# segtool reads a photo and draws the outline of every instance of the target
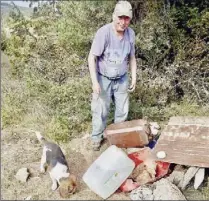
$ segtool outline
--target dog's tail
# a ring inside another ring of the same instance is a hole
[[[42,136],[40,132],[37,131],[35,132],[38,139],[41,143],[45,144],[46,143],[46,139]]]

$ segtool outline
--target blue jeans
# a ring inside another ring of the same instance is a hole
[[[101,141],[103,138],[103,133],[106,127],[107,114],[108,115],[109,114],[109,110],[111,101],[112,100],[115,106],[114,122],[116,123],[125,121],[127,119],[129,108],[128,86],[128,75],[126,74],[120,78],[116,80],[111,80],[101,75],[98,75],[98,81],[100,85],[101,89],[101,93],[99,94],[93,93],[92,96],[91,108],[92,114],[92,140],[96,142]]]

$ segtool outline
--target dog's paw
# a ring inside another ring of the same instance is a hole
[[[52,191],[55,191],[56,190],[58,186],[57,183],[53,183],[52,188],[51,186]]]

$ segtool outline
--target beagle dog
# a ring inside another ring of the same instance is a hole
[[[49,173],[52,180],[52,187],[51,187],[53,191],[57,189],[59,183],[59,193],[61,197],[66,198],[68,197],[76,191],[76,178],[74,175],[70,174],[68,165],[64,155],[61,149],[57,144],[50,142],[47,141],[40,133],[41,132],[36,132],[36,135],[39,141],[44,145],[43,147],[43,151],[41,159],[40,170],[43,173],[47,170]]]

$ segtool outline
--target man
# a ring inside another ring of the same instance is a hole
[[[98,30],[93,41],[88,59],[89,68],[92,82],[92,88],[93,90],[91,107],[92,113],[92,144],[94,150],[99,150],[103,139],[103,133],[105,129],[107,116],[109,112],[110,103],[112,98],[115,108],[114,123],[126,121],[129,109],[129,102],[128,91],[134,91],[136,84],[136,70],[135,47],[135,33],[129,26],[132,15],[132,9],[131,4],[127,1],[119,1],[115,7],[113,15],[113,22],[105,25]],[[129,88],[127,70],[128,72],[128,64],[130,65],[131,73],[131,83]]]

